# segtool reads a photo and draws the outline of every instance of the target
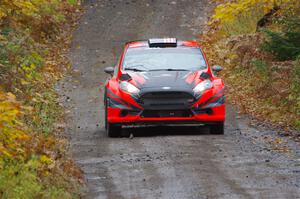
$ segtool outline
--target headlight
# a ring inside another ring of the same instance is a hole
[[[131,94],[137,94],[141,91],[139,89],[130,83],[126,81],[122,81],[120,84],[120,87],[122,90]]]
[[[205,80],[203,81],[196,86],[193,90],[195,94],[198,94],[204,92],[204,91],[209,89],[212,88],[213,84],[210,80]]]

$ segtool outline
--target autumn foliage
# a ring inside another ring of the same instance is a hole
[[[79,183],[80,173],[66,155],[64,139],[59,135],[58,122],[64,116],[58,101],[58,97],[53,89],[56,82],[68,68],[68,61],[65,55],[70,38],[70,33],[76,19],[79,15],[79,1],[55,0],[0,0],[0,7],[0,198],[73,198],[79,196]]]
[[[300,3],[298,0],[241,0],[231,1],[217,0],[220,4],[215,8],[215,12],[211,19],[209,23],[210,26],[218,29],[218,32],[224,36],[228,36],[245,34],[254,33],[257,31],[257,27],[258,23],[263,16],[269,13],[275,8],[277,12],[273,14],[280,15],[291,14],[295,7],[299,7]]]
[[[201,37],[201,41],[213,62],[213,64],[221,64],[225,68],[222,74],[225,78],[227,86],[227,97],[231,102],[239,106],[241,111],[249,113],[259,119],[277,126],[284,127],[286,132],[292,129],[300,129],[300,46],[299,42],[300,34],[299,28],[300,20],[300,0],[294,0],[217,0],[217,5],[211,18],[208,24],[208,28]]]

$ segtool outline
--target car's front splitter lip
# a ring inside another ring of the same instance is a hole
[[[212,109],[214,114],[200,114],[194,115],[190,117],[154,117],[148,117],[146,118],[139,115],[128,115],[120,118],[120,114],[121,110],[116,108],[109,108],[108,111],[109,111],[108,118],[108,122],[113,123],[145,123],[150,122],[148,123],[155,122],[171,122],[184,123],[182,124],[189,122],[200,122],[198,123],[205,122],[217,122],[224,121],[225,119],[225,105],[221,105],[223,106],[215,107]]]
[[[188,120],[184,120],[176,121],[168,120],[166,121],[144,121],[130,122],[114,123],[115,125],[128,126],[171,126],[181,126],[190,125],[194,126],[211,124],[215,124],[224,121],[200,121]]]
[[[224,121],[226,117],[222,116],[209,116],[205,114],[205,115],[189,117],[169,117],[151,118],[143,118],[139,116],[135,116],[117,117],[111,117],[109,120],[109,122],[114,123],[120,123],[139,122],[146,122],[159,121],[157,122],[166,121],[176,121],[180,122],[180,121],[184,122],[189,121],[207,122],[212,121]]]

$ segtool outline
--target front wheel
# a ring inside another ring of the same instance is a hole
[[[220,135],[224,134],[224,122],[219,122],[215,124],[212,124],[210,127],[210,133],[212,134],[216,134]]]
[[[108,137],[119,137],[121,133],[122,127],[119,125],[117,125],[109,123],[107,117],[108,119],[107,100],[105,95],[105,127],[106,133]]]
[[[118,125],[107,123],[106,126],[106,133],[108,137],[119,137],[121,134],[122,127],[119,125]]]

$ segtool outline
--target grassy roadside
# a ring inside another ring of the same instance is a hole
[[[68,69],[69,65],[66,55],[70,43],[72,31],[80,15],[80,2],[76,0],[2,0],[0,4],[0,198],[79,198],[82,179],[80,171],[69,158],[66,150],[67,144],[61,133],[64,127],[62,120],[64,112],[58,101],[58,97],[53,88],[56,83]]]
[[[223,1],[216,1],[217,5],[211,18],[207,26],[208,28],[201,36],[200,41],[213,64],[218,64],[224,67],[222,75],[225,79],[227,87],[227,99],[232,103],[238,105],[241,110],[254,116],[258,119],[272,124],[279,127],[283,127],[287,131],[294,129],[300,130],[300,22],[300,2],[295,0],[274,1],[268,0],[249,0]]]

